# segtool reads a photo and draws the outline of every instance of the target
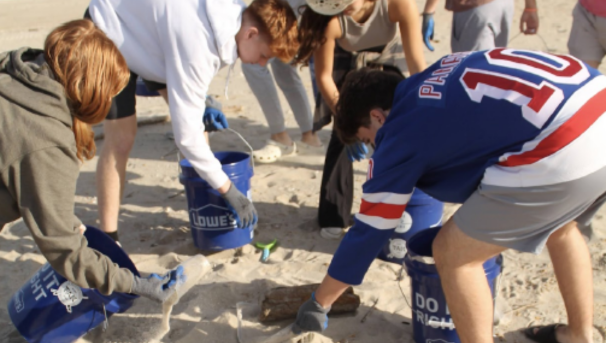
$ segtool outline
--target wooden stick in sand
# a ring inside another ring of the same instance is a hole
[[[310,298],[312,293],[318,288],[319,284],[308,284],[308,285],[285,287],[280,287],[269,290],[266,294],[261,306],[261,312],[259,318],[260,322],[264,323],[288,319],[295,319],[300,306]],[[356,311],[360,305],[360,297],[353,292],[353,288],[349,287],[337,300],[333,305],[329,314],[338,314],[351,313]]]

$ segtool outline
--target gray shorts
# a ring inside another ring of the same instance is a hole
[[[600,62],[606,54],[606,18],[597,16],[593,14],[586,9],[578,2],[573,11],[573,21],[570,35],[568,43],[568,47],[570,54],[584,61],[595,61]]]
[[[452,52],[473,51],[477,51],[491,49],[497,47],[506,47],[508,42],[510,29],[512,24],[514,8],[514,0],[495,0],[491,2],[465,11],[453,13],[453,20],[451,38],[451,46]]]
[[[550,234],[571,221],[576,220],[581,231],[590,229],[591,220],[600,207],[606,202],[606,167],[577,180],[551,185],[531,187],[505,187],[482,184],[454,215],[454,221],[462,231],[474,239],[524,252],[540,253],[545,245]]]

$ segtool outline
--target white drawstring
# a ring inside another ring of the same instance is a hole
[[[228,89],[230,77],[233,69],[235,65],[235,63],[234,63],[230,65],[226,79],[224,90],[224,95],[227,101],[229,99],[228,94]]]

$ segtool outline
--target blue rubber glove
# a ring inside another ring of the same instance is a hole
[[[131,293],[146,297],[159,302],[164,302],[175,292],[178,284],[182,284],[187,277],[183,274],[184,270],[182,266],[180,266],[175,269],[162,276],[154,273],[145,278],[134,275],[134,279],[131,291]]]
[[[346,150],[348,157],[351,162],[357,161],[361,161],[361,160],[366,158],[366,154],[368,153],[368,148],[363,142],[359,141],[351,145],[346,145]]]
[[[434,51],[434,47],[431,45],[430,41],[433,40],[434,36],[434,30],[435,24],[433,16],[433,13],[423,13],[422,30],[422,34],[424,42],[427,47],[430,51]]]
[[[327,327],[328,323],[328,319],[327,315],[330,311],[330,307],[326,309],[321,306],[315,299],[315,293],[312,294],[311,298],[300,307],[297,316],[296,320],[292,327],[292,333],[298,334],[309,331],[320,332],[324,331]]]
[[[220,110],[210,107],[206,107],[203,118],[203,122],[205,126],[205,132],[211,132],[228,128],[228,123],[226,118],[224,114]]]

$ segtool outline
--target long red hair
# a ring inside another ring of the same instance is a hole
[[[112,98],[118,94],[127,84],[130,76],[130,72],[125,60],[113,42],[90,20],[83,19],[68,22],[55,29],[47,36],[44,46],[45,59],[54,74],[56,80],[64,86],[66,96],[71,106],[73,121],[72,129],[75,137],[77,149],[77,156],[81,161],[85,159],[89,160],[94,157],[96,150],[93,131],[91,126],[104,120],[110,109]]]

